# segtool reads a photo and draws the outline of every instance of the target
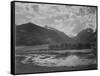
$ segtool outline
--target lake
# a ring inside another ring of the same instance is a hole
[[[33,50],[27,51],[27,50],[22,52],[21,50],[21,52],[17,52],[16,55],[16,73],[30,73],[45,72],[63,71],[65,70],[66,71],[78,70],[82,70],[86,69],[84,70],[88,69],[87,70],[89,69],[93,70],[91,69],[96,69],[97,65],[96,67],[97,61],[96,56],[93,54],[91,49],[84,49],[80,50],[69,50],[53,51],[31,51]]]

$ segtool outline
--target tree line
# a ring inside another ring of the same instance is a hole
[[[94,44],[88,43],[79,43],[75,44],[69,43],[63,43],[61,44],[50,44],[48,48],[52,50],[59,50],[72,49],[90,49],[94,47]]]

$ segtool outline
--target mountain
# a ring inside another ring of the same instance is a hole
[[[16,25],[16,45],[19,46],[25,46],[23,45],[30,46],[34,45],[49,44],[61,44],[65,43],[63,44],[67,43],[68,45],[71,44],[76,44],[74,45],[81,44],[92,44],[90,43],[96,44],[97,40],[96,42],[97,38],[96,40],[97,36],[97,30],[96,32],[92,32],[94,31],[90,28],[85,29],[80,32],[79,33],[76,37],[72,38],[71,38],[65,34],[66,33],[60,31],[56,29],[51,27],[46,27],[48,26],[44,27],[41,27],[35,24],[31,23],[26,23],[28,24]]]
[[[32,45],[36,45],[47,44],[52,44],[65,43],[69,43],[73,41],[72,39],[62,32],[55,29],[48,29],[44,27],[41,27],[35,24],[31,23],[26,23],[28,24],[16,25],[16,44],[17,46],[30,45],[28,46]]]
[[[89,44],[95,41],[96,43],[97,38],[96,40],[97,36],[97,31],[94,32],[91,28],[88,28],[83,30],[75,37],[75,41],[76,39],[78,43],[82,43],[85,44],[85,43]]]

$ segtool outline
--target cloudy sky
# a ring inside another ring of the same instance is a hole
[[[60,31],[64,32],[66,34],[71,37],[72,37],[76,36],[79,32],[87,28],[92,28],[95,32],[96,26],[96,7],[91,7],[81,6],[77,6],[61,5],[45,4],[29,3],[22,3],[16,2],[15,5],[15,24],[18,25],[19,25],[31,22],[32,23],[36,24],[42,27],[44,27],[46,25],[50,27],[52,27],[59,30]]]

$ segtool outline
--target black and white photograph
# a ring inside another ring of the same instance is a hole
[[[14,30],[13,31],[13,42],[15,42],[13,53],[12,60],[15,64],[13,64],[15,68],[14,67],[15,72],[13,73],[18,74],[29,74],[40,73],[59,72],[77,71],[90,70],[97,70],[97,44],[97,33],[98,29],[97,22],[97,6],[80,5],[68,4],[45,3],[39,2],[24,2],[16,1],[11,4],[13,4],[12,8],[14,8],[13,11],[14,11],[12,16],[14,17],[12,21],[13,25],[12,26]]]

